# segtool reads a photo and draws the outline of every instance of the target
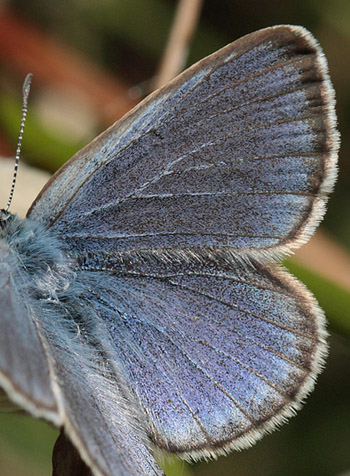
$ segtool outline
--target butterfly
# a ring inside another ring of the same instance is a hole
[[[335,180],[338,144],[333,91],[322,51],[310,33],[300,26],[275,26],[251,33],[195,64],[164,87],[154,93],[79,152],[50,179],[32,205],[24,220],[3,210],[0,216],[0,384],[11,400],[36,417],[44,418],[63,429],[95,476],[163,475],[150,450],[156,448],[193,460],[247,447],[294,414],[314,385],[327,353],[325,317],[312,294],[277,262],[307,241],[324,215],[326,202]]]

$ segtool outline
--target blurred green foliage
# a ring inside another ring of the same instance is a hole
[[[350,291],[345,289],[340,286],[300,265],[289,259],[286,264],[287,268],[297,277],[306,284],[308,289],[316,296],[319,303],[326,315],[330,326],[330,330],[350,339]]]
[[[0,413],[0,472],[1,476],[48,476],[50,473],[52,448],[58,436],[58,431],[46,423],[32,418],[26,415],[18,413],[14,413],[8,414]]]

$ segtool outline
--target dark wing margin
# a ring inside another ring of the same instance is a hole
[[[334,94],[328,75],[326,61],[320,48],[311,34],[301,27],[277,26],[250,34],[197,63],[166,86],[153,94],[76,155],[53,178],[40,194],[30,210],[28,216],[49,226],[78,252],[103,251],[112,254],[117,250],[130,252],[151,249],[226,248],[257,259],[273,259],[291,252],[307,240],[323,216],[328,195],[335,181],[338,137],[335,127]]]
[[[149,436],[157,446],[185,458],[195,458],[213,456],[249,446],[294,414],[313,387],[327,352],[324,314],[306,288],[286,272],[278,268],[270,268],[255,262],[255,266],[236,263],[235,267],[217,267],[215,263],[203,265],[179,265],[162,262],[158,266],[141,263],[129,271],[118,274],[84,271],[78,279],[87,286],[86,300],[91,303],[95,313],[106,325],[114,344],[107,351],[114,361],[122,363],[129,386],[134,392],[144,413]]]

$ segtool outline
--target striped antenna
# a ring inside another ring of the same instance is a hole
[[[23,86],[22,95],[22,115],[19,133],[17,144],[15,160],[13,179],[10,193],[9,197],[5,211],[8,211],[12,201],[16,182],[19,162],[21,147],[24,128],[26,119],[28,104],[28,99],[30,91],[32,80],[33,75],[31,73],[26,76]]]

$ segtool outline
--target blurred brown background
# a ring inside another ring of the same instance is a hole
[[[0,156],[10,156],[14,154],[19,125],[22,81],[28,72],[35,73],[22,152],[23,161],[51,172],[140,100],[149,90],[159,69],[173,21],[177,2],[173,0],[34,0],[29,1],[0,1]],[[339,165],[339,178],[322,226],[324,231],[298,263],[289,265],[314,292],[327,313],[332,331],[330,357],[325,371],[303,410],[286,426],[266,437],[253,448],[210,463],[199,463],[193,466],[176,463],[167,466],[167,475],[270,476],[350,476],[350,304],[349,291],[350,269],[349,253],[350,245],[350,2],[346,0],[204,0],[200,19],[195,24],[195,33],[189,49],[186,66],[243,35],[266,26],[283,23],[303,25],[311,31],[319,41],[327,57],[337,99],[337,111],[342,142]],[[44,423],[19,415],[0,415],[0,476],[46,476],[50,474],[51,451],[57,432]]]

